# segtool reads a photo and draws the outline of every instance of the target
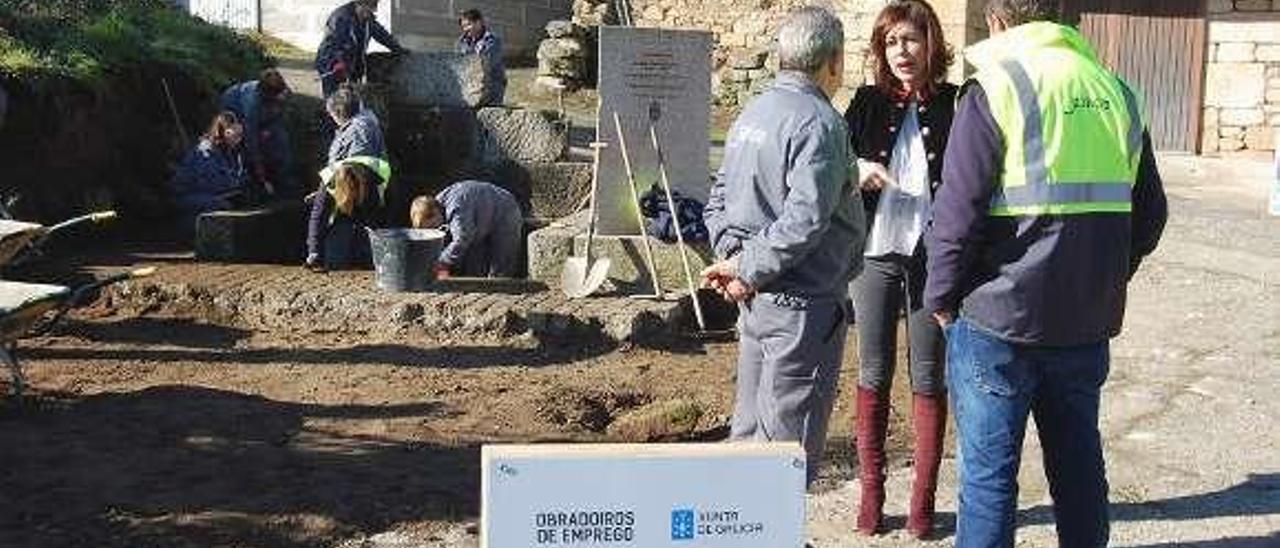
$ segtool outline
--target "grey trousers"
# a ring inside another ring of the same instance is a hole
[[[737,366],[736,395],[730,435],[731,440],[784,441],[800,441],[806,451],[808,481],[812,481],[822,457],[829,418],[835,401],[849,317],[847,301],[842,298],[808,299],[786,295],[765,293],[740,306],[739,329],[739,356]]]
[[[463,255],[458,273],[463,276],[480,277],[514,277],[519,274],[523,261],[523,218],[518,207],[511,211],[507,211],[494,219],[493,224],[484,235],[472,244]]]
[[[859,385],[882,394],[888,393],[894,376],[898,318],[902,310],[906,309],[909,371],[913,393],[928,395],[945,394],[944,373],[944,340],[939,327],[928,311],[924,310],[922,295],[925,282],[925,259],[922,253],[912,257],[897,256],[865,258],[863,271],[854,282],[854,301],[858,338],[859,368]]]

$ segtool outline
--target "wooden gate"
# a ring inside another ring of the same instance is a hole
[[[1063,12],[1068,22],[1076,23],[1093,44],[1103,63],[1124,77],[1144,99],[1151,135],[1156,149],[1197,152],[1199,147],[1207,44],[1206,0],[1063,0]]]

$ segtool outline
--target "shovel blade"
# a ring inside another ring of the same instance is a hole
[[[561,286],[563,291],[569,298],[582,298],[590,295],[599,289],[607,278],[611,263],[608,258],[601,258],[589,263],[585,257],[571,257],[566,260],[562,273]]]

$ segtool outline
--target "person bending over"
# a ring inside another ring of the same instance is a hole
[[[435,268],[438,280],[454,275],[476,277],[514,277],[519,271],[523,230],[523,216],[518,202],[509,192],[491,183],[472,180],[466,180],[450,185],[433,197],[420,195],[412,202],[410,216],[414,228],[445,228],[451,240],[441,253]]]

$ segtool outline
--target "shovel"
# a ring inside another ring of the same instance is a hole
[[[593,261],[591,253],[597,213],[596,202],[596,195],[598,188],[601,149],[607,146],[602,142],[591,143],[593,151],[593,170],[589,201],[587,238],[584,256],[573,256],[566,259],[561,278],[561,288],[568,298],[583,298],[597,291],[606,279],[612,262],[607,257]]]

